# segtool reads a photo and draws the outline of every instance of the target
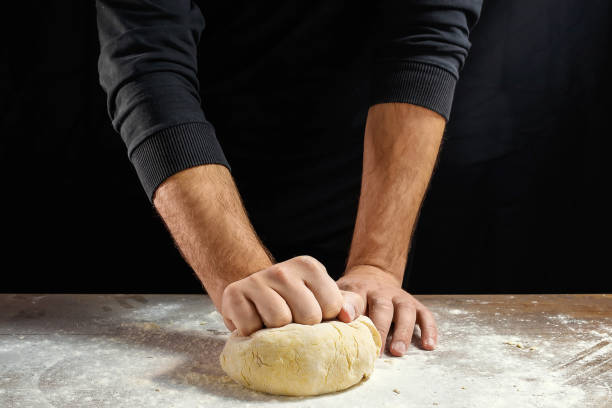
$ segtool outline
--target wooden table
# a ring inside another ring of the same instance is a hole
[[[439,346],[434,352],[417,348],[419,331],[415,332],[412,346],[403,358],[385,356],[378,359],[372,378],[346,391],[312,398],[278,397],[250,391],[232,382],[220,369],[218,357],[228,333],[208,297],[200,295],[0,295],[0,408],[25,407],[196,407],[257,406],[336,407],[612,407],[612,295],[471,295],[417,296],[436,316],[440,329]]]

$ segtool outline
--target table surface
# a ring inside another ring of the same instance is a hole
[[[273,396],[245,389],[224,375],[217,359],[229,333],[206,295],[40,295],[0,294],[0,407],[193,407],[259,406],[366,407],[402,406],[429,407],[612,407],[612,295],[440,295],[416,296],[435,314],[440,332],[438,349],[426,352],[418,347],[419,329],[415,331],[412,346],[403,358],[386,355],[380,358],[370,379],[342,392],[307,398]]]

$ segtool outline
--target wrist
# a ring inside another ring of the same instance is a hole
[[[363,277],[367,278],[376,277],[377,280],[382,280],[397,287],[402,287],[403,273],[400,274],[394,273],[378,266],[371,264],[348,264],[343,277]]]
[[[399,255],[405,251],[399,251],[396,246],[403,243],[398,242],[394,245],[389,245],[388,241],[386,245],[381,244],[382,240],[377,240],[372,237],[365,234],[354,235],[345,270],[349,271],[365,269],[369,271],[380,272],[391,276],[401,284],[405,270],[407,257]]]
[[[154,201],[156,208],[164,221],[182,255],[191,267],[213,300],[215,306],[219,307],[223,291],[227,285],[271,265],[271,258],[256,234],[249,220],[241,201],[239,193],[229,171],[224,166],[207,165],[188,169],[174,175],[158,188]]]

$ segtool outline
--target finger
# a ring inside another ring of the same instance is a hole
[[[438,332],[436,323],[433,315],[426,307],[421,305],[417,310],[416,315],[416,322],[419,326],[421,331],[421,344],[424,349],[429,350],[433,350],[437,344],[438,336]]]
[[[393,312],[394,312],[392,300],[379,295],[370,295],[368,299],[368,306],[369,316],[381,335],[381,349],[379,354],[383,354],[386,344],[386,340],[393,317]]]
[[[281,327],[292,322],[292,316],[290,308],[282,297],[270,287],[252,281],[247,284],[243,288],[246,298],[252,302],[265,326],[269,328],[274,327]]]
[[[238,331],[241,336],[247,336],[263,327],[263,323],[255,307],[240,291],[236,286],[229,285],[225,290],[223,296],[222,311],[225,319],[230,321]]]
[[[314,258],[309,256],[301,256],[291,259],[296,267],[304,283],[314,295],[321,308],[323,319],[334,319],[341,310],[343,302],[343,297],[335,281],[329,276],[325,267],[318,261]]]
[[[223,317],[224,322],[229,331],[232,332],[237,329],[236,328],[236,327],[230,319]]]
[[[321,322],[322,318],[322,311],[318,301],[309,288],[307,287],[299,276],[295,276],[284,268],[269,268],[265,274],[265,280],[269,286],[281,296],[290,308],[292,319],[296,323],[312,325]]]
[[[360,294],[353,292],[340,290],[344,300],[342,308],[337,317],[341,322],[349,323],[364,313],[365,313],[365,302],[363,298]]]
[[[390,350],[391,354],[395,356],[400,356],[404,355],[410,345],[414,329],[416,317],[416,309],[414,303],[408,298],[403,296],[393,300],[394,308],[394,328]]]

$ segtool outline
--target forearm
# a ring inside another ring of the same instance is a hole
[[[271,265],[272,260],[257,236],[249,220],[234,182],[228,169],[221,165],[204,165],[182,171],[170,177],[157,189],[153,201],[182,254],[203,284],[215,305],[220,311],[222,292],[227,285]]]
[[[357,265],[372,265],[390,273],[401,283],[405,267],[411,237],[421,204],[435,164],[445,124],[444,118],[431,110],[405,103],[386,103],[372,106],[369,111],[365,130],[362,184],[359,206],[353,238],[347,265],[347,271]]]

